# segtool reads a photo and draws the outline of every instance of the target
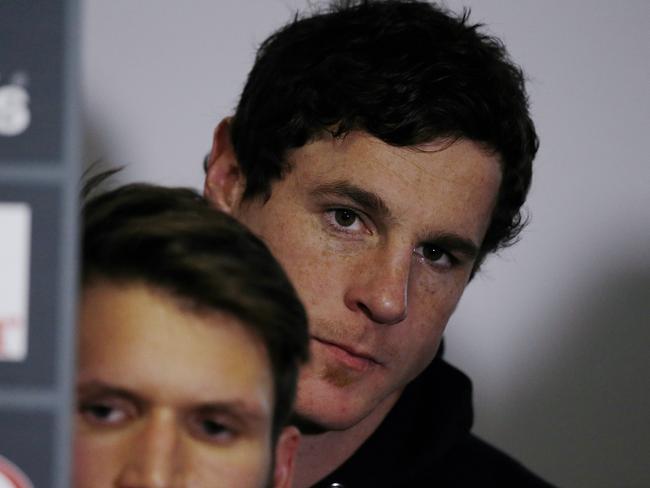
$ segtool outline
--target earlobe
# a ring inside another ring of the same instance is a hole
[[[293,483],[293,479],[295,459],[300,439],[300,434],[297,428],[289,426],[283,429],[277,441],[275,449],[274,488],[291,488]]]
[[[204,196],[220,210],[231,214],[241,201],[245,188],[245,178],[242,173],[233,148],[230,135],[231,117],[222,120],[216,128],[214,132],[212,149],[206,160],[206,173],[204,185]]]

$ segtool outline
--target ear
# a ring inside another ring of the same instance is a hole
[[[288,426],[283,429],[276,444],[275,451],[275,458],[274,479],[273,488],[291,488],[293,483],[293,479],[295,460],[297,450],[300,440],[300,434],[297,428],[292,426]]]
[[[245,189],[245,178],[238,163],[231,140],[231,117],[227,117],[220,122],[214,132],[212,149],[207,158],[204,188],[204,197],[210,201],[220,210],[230,214],[239,206]]]

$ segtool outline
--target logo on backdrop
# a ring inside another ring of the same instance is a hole
[[[33,488],[33,485],[27,476],[14,464],[2,456],[0,454],[0,488]]]
[[[4,361],[22,361],[26,359],[28,350],[28,308],[32,210],[28,204],[23,202],[0,202],[0,227],[3,233],[0,239],[0,363]]]
[[[27,77],[23,72],[14,73],[6,82],[0,75],[0,136],[13,137],[21,134],[29,127],[31,120],[31,115],[29,107],[29,102],[30,98],[27,89]]]

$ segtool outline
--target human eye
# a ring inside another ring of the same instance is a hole
[[[435,244],[428,243],[420,246],[415,249],[415,253],[420,256],[429,263],[437,268],[446,269],[450,269],[455,265],[457,261],[455,257],[443,248]]]
[[[325,213],[327,223],[333,228],[338,231],[348,233],[362,232],[365,228],[363,220],[357,212],[348,208],[333,208],[327,210]]]
[[[102,427],[112,427],[121,425],[136,417],[138,413],[136,406],[127,400],[119,398],[108,397],[104,398],[100,397],[80,401],[78,407],[78,411],[82,418],[89,424]]]
[[[234,424],[236,423],[229,419],[223,419],[220,415],[198,413],[190,415],[188,423],[189,429],[192,435],[199,439],[209,443],[218,444],[227,444],[235,440],[238,434],[238,430]]]

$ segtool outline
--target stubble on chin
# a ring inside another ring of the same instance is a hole
[[[353,383],[355,379],[346,368],[333,365],[325,365],[318,374],[321,380],[337,388],[343,388]]]

